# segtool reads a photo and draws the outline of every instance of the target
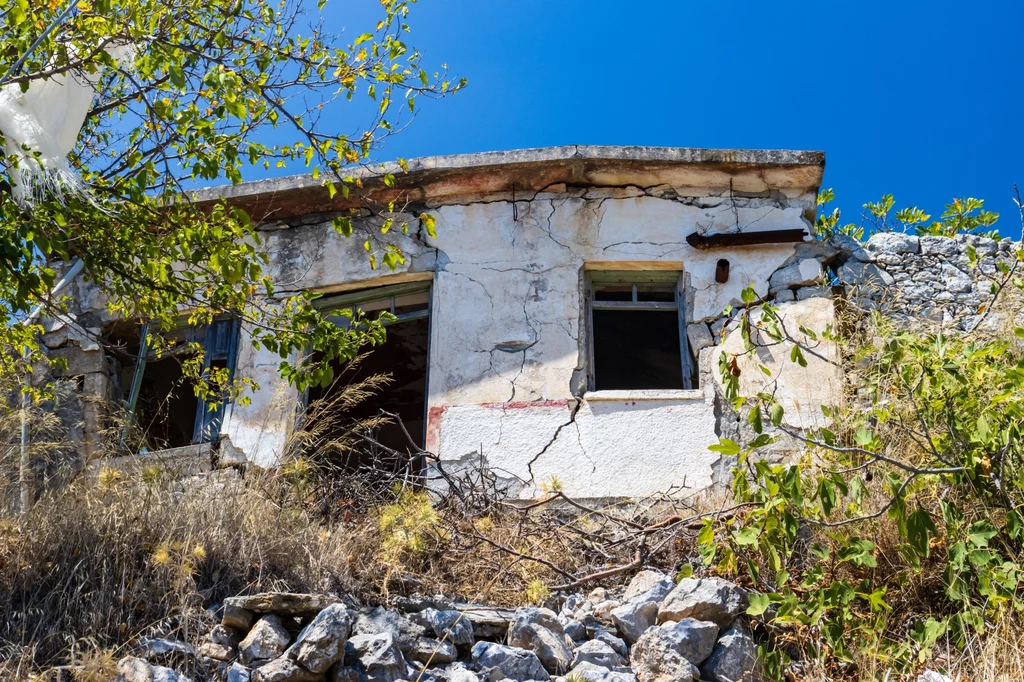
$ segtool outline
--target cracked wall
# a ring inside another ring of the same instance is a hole
[[[398,236],[407,262],[385,277],[369,268],[361,240],[343,238],[329,227],[330,215],[305,216],[286,225],[265,225],[271,265],[284,290],[316,289],[329,292],[345,286],[380,284],[408,273],[431,273],[433,282],[429,368],[427,447],[453,466],[481,461],[508,478],[515,493],[533,497],[544,483],[557,478],[568,494],[586,497],[638,496],[685,486],[693,491],[710,485],[716,457],[706,447],[717,440],[714,381],[692,391],[585,394],[582,383],[586,343],[581,282],[584,268],[639,269],[681,269],[685,274],[689,336],[696,353],[721,339],[720,313],[751,283],[760,296],[768,296],[772,274],[795,259],[796,244],[775,244],[700,251],[686,243],[687,234],[807,228],[806,214],[814,208],[814,191],[742,194],[727,187],[715,190],[675,187],[573,187],[560,184],[513,202],[510,193],[451,200],[427,207],[436,217],[437,238],[428,238],[409,215],[411,234]],[[239,372],[255,374],[262,388],[248,406],[235,405],[225,420],[224,433],[256,463],[271,465],[292,424],[299,399],[271,370],[281,359],[244,345]],[[714,280],[718,259],[730,259],[730,279],[721,285]]]

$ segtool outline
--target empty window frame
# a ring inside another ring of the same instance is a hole
[[[696,365],[688,345],[686,331],[686,304],[682,273],[677,271],[591,271],[587,273],[585,291],[588,325],[588,390],[679,390],[696,388],[698,383]]]
[[[318,299],[315,305],[323,311],[360,310],[373,319],[382,311],[389,311],[397,319],[388,323],[386,339],[383,345],[371,348],[355,369],[339,365],[333,367],[335,379],[328,387],[311,387],[307,395],[307,431],[326,442],[347,430],[355,422],[372,420],[384,412],[398,416],[398,421],[373,427],[372,439],[387,449],[382,452],[366,452],[373,447],[361,447],[347,456],[345,465],[354,468],[370,464],[395,469],[405,468],[410,462],[408,456],[396,460],[388,451],[414,454],[424,446],[426,429],[428,360],[429,354],[431,280],[415,282],[369,288]],[[338,400],[345,388],[375,376],[389,376],[388,383],[357,405],[347,405]],[[338,314],[327,317],[342,327],[351,323],[348,316]]]
[[[204,372],[211,368],[227,368],[230,382],[234,376],[240,325],[237,318],[223,318],[201,327],[181,327],[163,335],[166,340],[175,343],[169,348],[163,349],[159,357],[149,343],[149,325],[143,325],[136,342],[124,344],[125,351],[134,351],[133,361],[125,365],[121,377],[127,414],[121,433],[121,441],[131,440],[133,449],[141,452],[168,449],[194,444],[214,442],[218,439],[226,405],[224,401],[212,403],[196,395],[192,382],[184,375],[182,364],[187,358],[189,344],[194,342],[202,345]]]

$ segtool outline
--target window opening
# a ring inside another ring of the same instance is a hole
[[[692,389],[698,385],[696,366],[688,345],[686,333],[686,305],[682,274],[677,272],[601,272],[588,273],[586,297],[589,326],[588,349],[588,390],[667,390]]]
[[[305,430],[316,441],[310,446],[337,450],[336,458],[345,470],[377,468],[383,473],[394,473],[408,470],[416,474],[422,466],[417,453],[424,447],[426,429],[430,291],[430,281],[371,288],[338,296],[318,299],[316,305],[324,310],[359,309],[370,317],[383,310],[392,313],[398,319],[388,324],[385,344],[371,348],[355,367],[332,364],[335,379],[328,387],[310,387],[307,396],[307,419]],[[346,399],[346,390],[372,378],[386,376],[389,380],[359,402],[352,404]],[[367,438],[346,449],[342,444],[352,440],[351,429],[359,423]],[[351,320],[345,315],[327,315],[336,324],[347,326]],[[379,418],[384,413],[397,415],[398,419],[382,424]]]
[[[183,364],[190,356],[189,343],[199,343],[204,352],[203,367],[204,373],[211,368],[227,368],[229,380],[233,379],[240,325],[237,318],[223,318],[201,327],[181,327],[163,335],[171,344],[163,349],[159,357],[150,344],[150,326],[144,323],[137,335],[114,330],[108,337],[119,365],[114,379],[120,387],[126,413],[119,440],[123,444],[127,442],[132,450],[140,453],[181,447],[193,444],[215,442],[219,437],[226,401],[205,400],[196,396],[194,382],[184,374]]]

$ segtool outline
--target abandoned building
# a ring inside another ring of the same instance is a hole
[[[721,459],[707,447],[739,427],[718,386],[717,367],[723,349],[741,342],[726,333],[723,312],[751,284],[759,297],[775,301],[795,328],[824,329],[833,319],[827,266],[838,253],[811,236],[825,157],[821,152],[710,150],[675,148],[569,146],[411,160],[392,185],[369,173],[362,184],[374,199],[406,207],[410,233],[393,236],[407,258],[395,271],[371,269],[362,240],[342,237],[331,227],[331,217],[353,205],[309,175],[257,181],[204,191],[199,201],[222,197],[244,208],[260,225],[272,275],[282,296],[306,289],[321,294],[322,310],[393,311],[386,344],[369,355],[357,374],[389,373],[392,382],[355,409],[363,417],[385,411],[399,415],[407,437],[394,426],[382,428],[377,439],[392,450],[432,452],[451,470],[484,464],[499,474],[513,494],[529,498],[555,479],[571,495],[593,498],[703,489],[720,474]],[[217,452],[225,460],[271,467],[278,463],[293,432],[303,425],[304,405],[330,398],[330,388],[300,393],[278,375],[279,356],[248,344],[245,325],[231,319],[177,333],[206,347],[207,362],[260,384],[249,404],[228,404],[212,411],[181,382],[180,360],[146,358],[143,325],[110,318],[95,287],[83,280],[70,289],[74,305],[67,319],[48,320],[45,343],[69,361],[68,375],[79,377],[83,414],[76,432],[85,459],[93,459],[106,405],[127,405],[145,434],[127,439],[138,452]],[[786,344],[761,350],[742,367],[741,390],[752,394],[771,382],[795,427],[813,426],[841,380],[825,345],[802,367],[789,362]],[[415,217],[426,210],[436,218],[436,237],[429,236]],[[756,368],[759,363],[775,369],[768,379]],[[97,344],[94,335],[117,343]]]

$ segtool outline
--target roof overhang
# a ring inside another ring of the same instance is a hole
[[[246,210],[256,222],[359,207],[367,200],[439,206],[449,200],[461,203],[497,193],[521,192],[523,197],[560,183],[573,186],[651,187],[664,184],[713,194],[728,190],[749,195],[779,190],[790,193],[818,192],[826,162],[823,151],[754,150],[722,150],[685,148],[570,145],[544,148],[430,157],[408,160],[406,172],[395,161],[351,172],[361,182],[361,189],[346,199],[340,190],[331,198],[323,180],[304,174],[215,187],[195,192],[194,199],[202,205],[223,199]],[[383,176],[393,174],[395,184],[386,187]]]

